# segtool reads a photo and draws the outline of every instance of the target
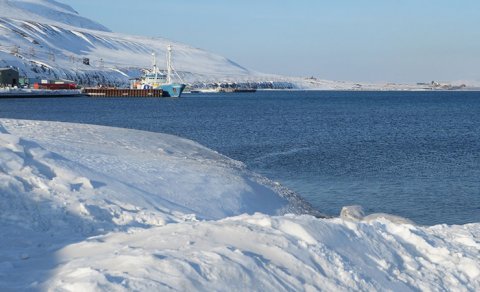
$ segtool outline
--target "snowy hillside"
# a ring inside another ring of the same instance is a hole
[[[13,18],[21,20],[39,22],[37,23],[50,24],[60,26],[67,25],[80,28],[83,28],[96,30],[109,31],[107,28],[98,23],[80,16],[74,9],[69,6],[53,0],[0,0],[0,17],[7,18]]]
[[[70,7],[52,0],[0,0],[0,66],[14,66],[20,68],[22,74],[31,77],[48,77],[74,79],[84,83],[121,83],[128,84],[128,77],[138,77],[141,73],[140,69],[151,68],[153,51],[158,54],[159,69],[165,67],[165,56],[167,45],[172,44],[174,49],[174,59],[175,67],[187,81],[204,80],[245,80],[256,79],[256,74],[223,57],[183,44],[160,38],[153,38],[120,34],[111,32],[101,25],[80,16]],[[82,64],[83,58],[90,58],[90,66]]]
[[[230,159],[191,141],[168,135],[89,125],[0,119],[0,247],[0,290],[91,291],[157,291],[161,290],[204,291],[230,290],[235,291],[316,291],[320,290],[405,291],[478,291],[480,287],[480,225],[419,227],[386,215],[360,217],[357,208],[345,209],[342,219],[320,219],[304,213],[314,212],[290,191],[246,170],[242,163]]]

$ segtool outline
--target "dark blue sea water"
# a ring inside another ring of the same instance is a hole
[[[169,133],[195,140],[228,156],[246,163],[249,168],[283,184],[296,191],[323,213],[337,215],[343,205],[360,204],[369,212],[385,212],[407,217],[421,224],[431,225],[440,223],[459,224],[480,221],[480,93],[476,92],[258,92],[254,94],[238,94],[186,95],[180,99],[137,99],[117,98],[102,99],[80,98],[56,99],[0,99],[0,117],[63,121],[106,125]]]

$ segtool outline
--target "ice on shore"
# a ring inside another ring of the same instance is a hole
[[[291,192],[247,170],[244,165],[189,140],[163,134],[98,126],[52,122],[0,119],[0,290],[122,291],[195,290],[271,291],[364,290],[385,291],[431,290],[480,291],[480,224],[422,227],[384,215],[365,216],[359,207],[346,208],[339,219],[321,219],[308,215],[312,210]]]

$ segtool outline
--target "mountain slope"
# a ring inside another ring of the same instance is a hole
[[[53,0],[0,0],[0,17],[4,17],[8,18],[13,17],[17,19],[25,20],[48,24],[61,25],[68,25],[76,27],[83,28],[106,31],[109,31],[105,26],[81,16],[71,7]]]
[[[165,67],[165,58],[166,48],[170,43],[174,48],[174,63],[176,68],[187,81],[208,80],[245,80],[254,79],[256,74],[221,56],[183,44],[160,38],[153,38],[113,33],[101,25],[80,16],[70,7],[52,0],[0,0],[0,66],[14,66],[19,68],[22,76],[46,78],[44,77],[73,79],[86,84],[108,83],[121,85],[127,84],[129,78],[139,76],[142,69],[151,68],[153,51],[159,56],[158,61],[160,69]],[[90,59],[90,65],[83,65],[83,58]]]

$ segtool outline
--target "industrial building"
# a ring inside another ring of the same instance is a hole
[[[12,86],[10,87],[18,86],[19,80],[19,73],[16,69],[10,68],[0,68],[0,87],[5,87]]]

